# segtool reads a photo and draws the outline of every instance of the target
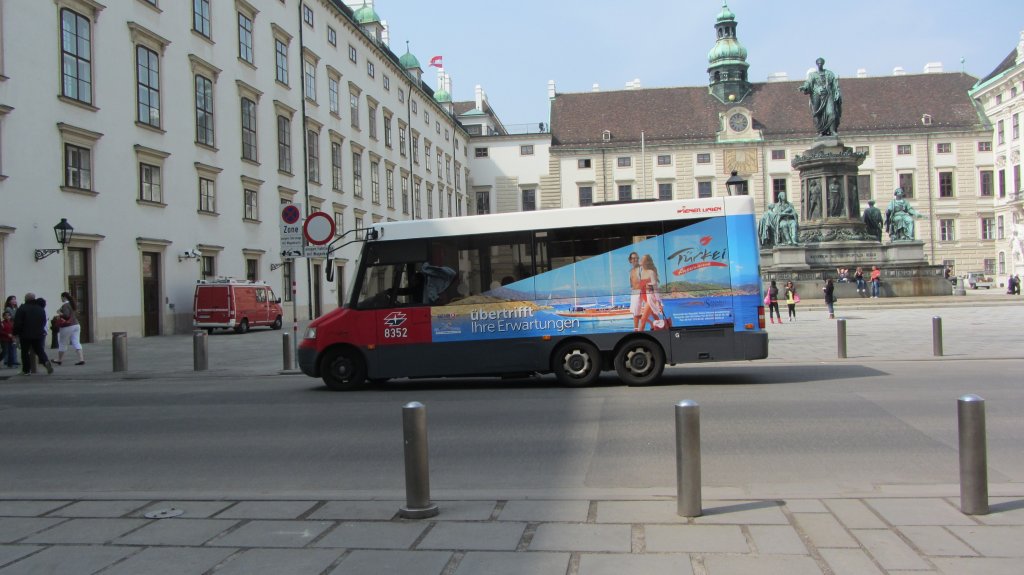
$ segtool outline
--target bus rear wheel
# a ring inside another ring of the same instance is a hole
[[[348,391],[361,387],[366,380],[366,369],[364,361],[354,350],[332,350],[325,355],[321,364],[321,376],[327,387],[335,391]]]
[[[622,381],[630,386],[639,386],[648,385],[659,379],[663,372],[665,363],[664,353],[659,344],[646,338],[631,338],[623,343],[616,353],[614,360],[616,371]]]
[[[601,371],[601,358],[599,350],[591,343],[584,341],[574,341],[561,344],[555,351],[552,357],[552,371],[561,385],[569,387],[584,387],[593,384],[599,376]]]

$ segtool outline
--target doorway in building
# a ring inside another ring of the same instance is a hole
[[[160,334],[160,254],[156,252],[142,252],[142,268],[144,336],[155,336]]]
[[[321,313],[321,290],[322,280],[321,276],[322,272],[322,266],[319,264],[313,264],[312,269],[313,269],[312,274],[313,280],[312,284],[313,292],[313,318],[320,317]]]
[[[68,291],[77,303],[77,318],[80,325],[80,342],[85,343],[94,342],[91,319],[91,297],[89,271],[89,248],[67,248]]]

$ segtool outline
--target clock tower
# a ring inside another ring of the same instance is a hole
[[[722,9],[717,18],[715,26],[717,37],[715,45],[708,53],[709,92],[724,104],[735,104],[741,102],[750,91],[751,87],[748,81],[747,72],[749,65],[746,61],[747,51],[738,41],[736,33],[737,24],[734,13],[729,9],[725,0]]]

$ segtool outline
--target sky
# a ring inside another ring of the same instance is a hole
[[[426,81],[436,89],[436,69],[428,66],[431,58],[440,54],[452,81],[452,98],[457,101],[473,100],[475,85],[482,85],[492,107],[506,126],[549,121],[548,80],[554,80],[559,93],[590,91],[596,82],[603,91],[624,89],[626,83],[638,78],[642,88],[707,85],[707,54],[715,42],[714,22],[722,7],[721,0],[449,0],[431,3],[421,0],[372,0],[378,15],[389,25],[391,49],[401,57],[407,43],[424,68]],[[1016,47],[1024,26],[1024,9],[1013,0],[874,0],[828,2],[800,0],[729,0],[729,8],[736,14],[738,39],[748,52],[749,79],[762,83],[771,72],[786,72],[790,80],[802,80],[818,56],[826,59],[826,67],[842,77],[853,77],[861,67],[871,76],[890,75],[894,67],[901,66],[909,73],[921,73],[928,62],[942,62],[946,72],[962,71],[979,78],[988,74]]]

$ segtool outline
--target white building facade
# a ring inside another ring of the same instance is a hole
[[[206,278],[231,277],[268,282],[285,301],[286,321],[319,315],[340,304],[351,279],[358,243],[335,253],[334,260],[281,259],[280,210],[283,203],[301,204],[305,213],[324,211],[336,219],[339,234],[381,221],[458,216],[467,212],[468,136],[420,77],[422,70],[410,52],[398,57],[386,46],[387,29],[370,4],[351,7],[330,0],[41,0],[0,3],[0,294],[21,296],[29,290],[48,300],[53,311],[62,291],[71,291],[80,301],[84,338],[95,341],[123,331],[132,336],[189,332],[195,281]],[[37,260],[37,250],[59,249],[53,227],[64,218],[75,230],[65,250]],[[325,265],[337,266],[334,281],[325,281]]]

